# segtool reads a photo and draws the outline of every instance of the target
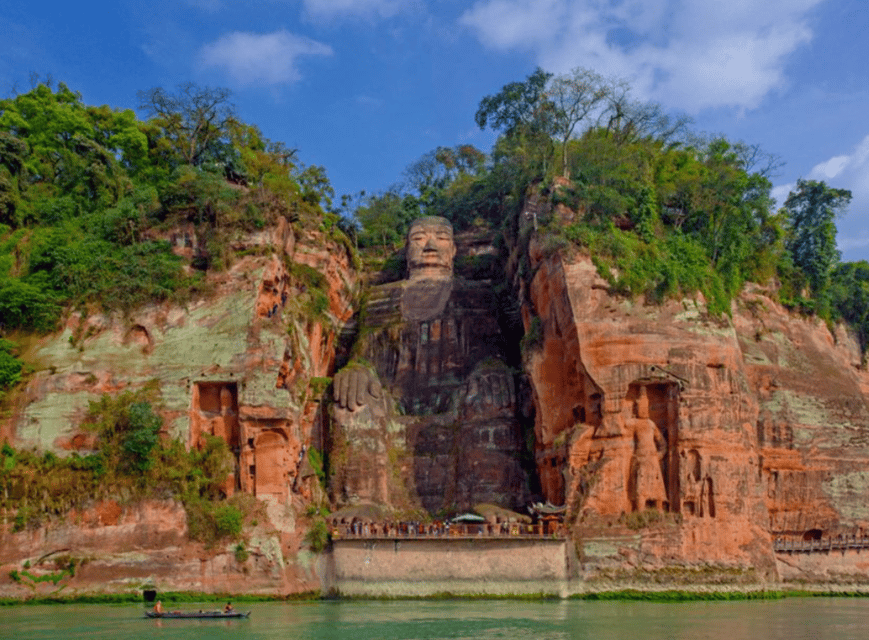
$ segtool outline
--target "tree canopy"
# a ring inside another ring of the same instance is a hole
[[[580,250],[589,253],[614,291],[657,299],[703,291],[711,312],[727,312],[731,301],[748,279],[768,284],[787,305],[831,319],[844,318],[866,335],[865,267],[840,263],[835,240],[835,219],[850,202],[850,192],[815,181],[801,179],[780,210],[774,210],[770,179],[781,161],[756,145],[690,131],[688,118],[635,98],[629,83],[582,67],[557,76],[538,68],[526,78],[481,99],[474,121],[500,133],[489,154],[468,144],[439,146],[408,165],[401,182],[381,193],[358,196],[350,221],[337,216],[339,207],[349,208],[350,197],[337,198],[324,167],[301,163],[297,150],[266,139],[257,127],[239,120],[228,90],[185,83],[171,91],[158,87],[139,92],[145,120],[131,111],[85,105],[80,95],[63,84],[40,83],[33,90],[0,102],[0,329],[51,329],[64,305],[90,303],[127,310],[145,302],[196,294],[205,272],[229,265],[233,235],[260,228],[282,215],[296,224],[351,232],[362,249],[388,254],[401,244],[408,222],[419,215],[445,215],[458,229],[481,224],[516,234],[518,214],[532,189],[548,204],[536,230],[547,250]],[[191,273],[159,234],[178,225],[194,225],[197,237]],[[567,219],[558,218],[559,204],[575,212]]]
[[[162,87],[139,91],[140,108],[161,131],[162,136],[184,163],[200,167],[203,162],[216,160],[226,152],[228,133],[237,120],[235,109],[229,101],[231,93],[228,89],[203,87],[187,82],[178,86],[176,92],[171,93]]]
[[[785,245],[795,266],[799,268],[805,276],[812,291],[816,295],[826,289],[833,269],[839,261],[840,255],[837,248],[835,220],[849,204],[852,196],[850,191],[830,187],[822,181],[806,180],[801,179],[797,181],[796,190],[790,193],[784,204],[784,210],[786,214],[786,234]]]
[[[406,169],[404,185],[372,198],[356,212],[367,244],[384,246],[401,241],[397,231],[413,212],[447,216],[458,229],[477,222],[511,227],[530,189],[547,199],[553,212],[560,203],[577,212],[567,222],[553,213],[539,219],[541,241],[551,250],[576,248],[588,252],[615,292],[645,295],[652,300],[702,291],[712,313],[730,312],[730,303],[749,279],[764,284],[787,305],[828,318],[841,317],[856,327],[863,323],[862,271],[838,263],[834,220],[851,198],[848,192],[802,179],[781,209],[775,210],[771,179],[783,162],[757,145],[692,131],[687,116],[669,113],[658,104],[635,99],[629,82],[580,67],[558,76],[538,68],[524,80],[506,84],[500,91],[482,98],[474,118],[478,125],[501,133],[488,157],[474,154],[473,170],[455,170],[452,161],[458,148],[438,148],[420,157]],[[844,303],[843,286],[854,294],[858,309]]]
[[[130,309],[143,303],[194,294],[201,286],[201,274],[190,275],[167,241],[158,240],[163,230],[192,222],[198,236],[192,265],[200,271],[223,268],[231,258],[232,235],[258,228],[281,215],[300,224],[319,224],[328,217],[332,228],[339,217],[331,211],[334,192],[323,167],[302,165],[293,149],[266,140],[257,128],[240,121],[231,104],[229,90],[183,84],[173,93],[158,87],[138,93],[149,119],[140,121],[133,111],[85,105],[79,94],[63,84],[40,83],[32,90],[0,102],[0,329],[51,329],[65,304],[94,303],[108,309]]]

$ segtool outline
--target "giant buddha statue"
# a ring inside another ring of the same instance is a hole
[[[333,468],[332,487],[337,503],[370,502],[400,508],[422,507],[431,512],[486,502],[514,508],[523,505],[527,494],[526,478],[520,463],[523,437],[517,410],[516,376],[505,362],[503,337],[496,317],[491,280],[467,280],[452,273],[456,248],[451,223],[440,216],[416,219],[408,230],[406,246],[407,279],[373,287],[362,313],[352,360],[335,375],[330,454]]]

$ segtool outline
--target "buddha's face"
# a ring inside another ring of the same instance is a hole
[[[636,400],[635,408],[636,412],[636,417],[642,419],[649,419],[649,403],[647,395],[644,390],[640,394]]]
[[[447,220],[440,218],[423,218],[412,223],[407,238],[407,262],[410,279],[421,277],[446,277],[452,275],[453,265],[453,260],[456,250],[453,238],[452,228]]]

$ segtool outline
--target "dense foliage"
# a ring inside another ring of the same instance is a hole
[[[55,89],[42,83],[29,92],[0,102],[0,329],[51,330],[63,307],[70,304],[93,304],[106,309],[128,310],[144,303],[188,296],[202,289],[204,270],[224,268],[232,258],[230,242],[234,234],[263,227],[280,214],[300,224],[328,224],[333,228],[339,217],[327,211],[334,195],[323,168],[298,164],[295,151],[264,139],[257,128],[240,122],[229,100],[229,91],[184,84],[173,94],[160,87],[141,92],[142,109],[151,119],[142,121],[131,111],[84,105],[79,94],[60,83]],[[166,240],[171,231],[192,224],[196,231],[192,276]]]
[[[224,538],[236,539],[240,537],[245,515],[255,509],[249,497],[239,496],[226,500],[223,484],[232,468],[232,456],[224,440],[216,437],[207,437],[204,447],[187,450],[183,443],[160,434],[164,423],[154,408],[160,403],[157,384],[150,384],[139,390],[124,392],[116,396],[106,395],[91,403],[83,426],[95,435],[94,451],[83,456],[76,453],[62,459],[49,452],[42,455],[13,448],[5,443],[0,454],[0,511],[13,514],[15,530],[38,525],[54,515],[62,515],[72,508],[85,508],[92,499],[176,498],[184,504],[191,537],[208,544]]]
[[[6,389],[10,388],[16,384],[20,379],[22,374],[23,364],[16,356],[14,352],[16,344],[10,341],[0,338],[0,399]]]
[[[748,280],[766,285],[787,306],[831,320],[844,319],[856,329],[865,353],[867,337],[866,273],[860,265],[840,264],[835,239],[835,218],[847,207],[852,194],[817,181],[801,180],[780,209],[775,209],[770,178],[781,162],[755,145],[691,132],[688,117],[666,113],[661,106],[633,98],[629,83],[582,68],[557,76],[538,69],[525,80],[507,84],[498,93],[482,98],[475,119],[480,128],[490,127],[501,134],[488,157],[469,145],[435,149],[408,167],[403,184],[367,198],[356,210],[361,247],[390,252],[399,246],[408,221],[418,215],[443,215],[460,229],[476,224],[503,227],[527,240],[529,229],[517,216],[530,192],[542,197],[542,213],[533,219],[534,231],[549,251],[586,251],[616,294],[643,295],[652,302],[702,292],[711,314],[729,313],[731,302]],[[560,204],[576,214],[566,215]]]

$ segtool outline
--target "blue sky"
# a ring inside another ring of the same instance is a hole
[[[301,161],[325,166],[337,193],[377,192],[400,180],[405,166],[436,146],[470,143],[488,152],[494,137],[476,128],[473,117],[481,98],[529,75],[537,65],[559,74],[578,66],[630,80],[637,95],[694,117],[696,129],[760,145],[786,162],[774,180],[777,195],[784,197],[798,177],[826,180],[831,186],[852,189],[854,198],[847,215],[838,222],[840,247],[846,260],[869,259],[869,4],[864,0],[342,0],[150,0],[86,1],[82,2],[7,3],[0,15],[0,96],[30,89],[31,72],[56,79],[81,92],[86,103],[136,109],[136,91],[156,86],[171,88],[184,81],[230,88],[241,119],[259,126],[267,137],[298,148]]]

